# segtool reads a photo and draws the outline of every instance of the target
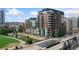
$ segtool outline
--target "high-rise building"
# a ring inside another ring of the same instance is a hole
[[[32,34],[36,34],[37,22],[37,18],[30,18],[27,20],[25,20],[26,26],[26,32]]]
[[[72,23],[72,27],[73,33],[78,32],[79,31],[78,26],[78,17],[71,17]]]
[[[37,34],[42,36],[53,37],[55,32],[59,30],[61,26],[61,23],[63,23],[64,17],[64,12],[52,9],[48,8],[47,8],[43,9],[43,10],[38,12],[38,24],[37,28],[38,26],[37,30]]]
[[[25,20],[26,28],[26,29],[30,29],[31,28],[31,24],[29,20]]]
[[[65,17],[66,24],[67,34],[69,32],[70,33],[71,32],[76,33],[74,32],[79,32],[79,21],[78,17]]]
[[[5,19],[4,11],[2,9],[0,12],[0,25],[4,25]]]
[[[37,18],[30,18],[29,20],[31,25],[31,29],[36,29],[37,25]]]
[[[66,33],[69,34],[67,33],[72,33],[73,25],[72,24],[72,20],[70,18],[66,18],[65,16],[64,20],[66,21]]]
[[[37,18],[31,18],[26,20],[25,21],[26,25],[26,29],[31,29],[32,27],[32,29],[37,27]]]
[[[79,16],[78,18],[78,23],[77,24],[79,29]]]

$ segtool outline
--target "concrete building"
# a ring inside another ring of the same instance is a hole
[[[72,33],[73,26],[72,25],[72,20],[68,18],[63,19],[66,21],[66,31],[67,35],[68,33]]]
[[[4,25],[5,21],[5,15],[3,10],[1,10],[0,13],[0,24],[1,26]]]
[[[32,18],[25,20],[26,25],[26,29],[32,29],[30,28],[35,29],[37,26],[37,19],[35,18]]]
[[[30,18],[29,20],[31,24],[31,28],[34,29],[38,28],[37,27],[37,18]]]
[[[37,18],[31,18],[27,20],[25,20],[26,28],[26,33],[33,34],[38,34],[36,33],[37,31],[36,32],[37,24]]]
[[[79,16],[78,18],[78,23],[77,24],[79,29]]]
[[[8,28],[16,30],[19,30],[20,25],[23,25],[23,22],[5,22],[5,27]]]
[[[31,24],[29,20],[25,20],[26,28],[27,29],[31,29]]]
[[[79,18],[77,17],[66,17],[65,20],[66,22],[66,26],[67,32],[73,32],[74,33],[79,32]]]
[[[53,37],[56,30],[57,31],[60,29],[61,25],[61,23],[64,23],[64,12],[52,9],[46,8],[44,9],[43,10],[38,12],[38,22],[37,31],[38,35],[42,36]]]
[[[74,17],[73,20],[73,32],[77,32],[75,33],[79,32],[79,17]]]

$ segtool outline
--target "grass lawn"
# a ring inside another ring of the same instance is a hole
[[[9,44],[18,43],[19,41],[13,38],[7,37],[9,36],[4,36],[0,35],[0,48],[2,48],[8,46]]]

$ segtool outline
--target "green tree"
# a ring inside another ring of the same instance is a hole
[[[56,31],[54,35],[56,37],[61,37],[65,35],[65,32],[62,30],[58,30],[60,31]]]
[[[31,44],[32,44],[33,39],[31,38],[27,38],[26,41],[26,43]]]
[[[0,27],[0,33],[1,35],[5,35],[11,32],[10,31],[10,30],[4,27]]]

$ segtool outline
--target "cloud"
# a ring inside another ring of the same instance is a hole
[[[11,8],[13,9],[7,9],[8,12],[5,14],[9,15],[20,16],[25,14],[21,11],[15,8]]]
[[[7,22],[10,21],[8,22],[14,21],[12,17],[6,16],[5,18],[5,22]]]
[[[69,11],[64,12],[67,14],[79,14],[79,10],[71,10]]]
[[[64,11],[65,15],[70,16],[79,16],[79,8],[73,8],[70,10],[66,10]]]
[[[6,15],[6,21],[12,21],[23,22],[24,21],[26,17],[23,11],[21,11],[15,8],[7,8]]]
[[[56,8],[57,10],[64,11],[64,15],[67,17],[75,16],[79,16],[79,8]]]
[[[19,16],[18,19],[20,20],[24,19],[25,21],[26,17],[22,16]]]
[[[37,16],[38,14],[39,13],[35,11],[31,11],[30,14],[33,16]]]

